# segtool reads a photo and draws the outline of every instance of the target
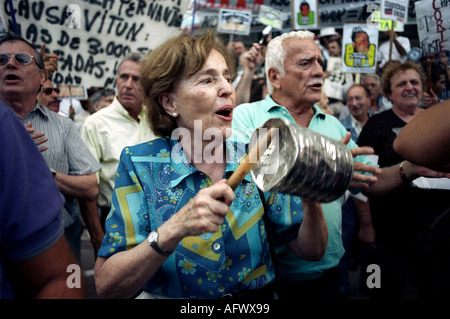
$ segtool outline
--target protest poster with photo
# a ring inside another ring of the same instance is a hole
[[[262,5],[261,6],[259,13],[259,22],[265,25],[267,25],[279,30],[281,30],[283,26],[283,15],[282,11],[274,9],[268,6]]]
[[[217,31],[221,33],[235,34],[238,35],[248,35],[250,32],[250,30],[252,15],[251,11],[243,11],[224,9],[219,10],[219,20],[217,28]]]
[[[131,52],[141,52],[146,53],[160,44],[168,38],[181,32],[180,27],[184,13],[189,0],[126,1],[92,1],[80,0],[60,1],[18,0],[0,0],[3,13],[2,20],[6,29],[17,33],[33,44],[39,49],[45,43],[47,52],[59,55],[58,70],[52,76],[52,81],[56,84],[67,84],[104,87],[105,86],[114,86],[118,64],[122,58]],[[10,1],[13,5],[13,11],[9,5]]]
[[[292,8],[292,15],[293,27],[295,30],[308,28],[314,28],[319,26],[318,11],[317,0],[294,0],[291,2]]]
[[[373,28],[366,24],[348,23],[344,24],[342,42],[342,72],[363,73],[375,73],[377,61],[378,37],[379,32],[377,28]]]
[[[341,57],[329,57],[327,61],[327,67],[326,71],[328,72],[329,76],[325,77],[323,84],[323,91],[329,99],[335,99],[341,101],[345,98],[343,96],[344,90],[344,85],[347,80],[347,74],[342,72],[342,61]]]
[[[408,4],[409,0],[381,0],[381,18],[396,21],[403,23],[407,23],[408,17]]]
[[[419,1],[415,3],[415,7],[417,15],[417,26],[421,49],[423,56],[433,54],[437,54],[444,50],[450,50],[450,2],[438,1],[433,0],[432,4],[430,6],[430,1]]]

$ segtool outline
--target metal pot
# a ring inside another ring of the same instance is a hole
[[[350,184],[354,171],[353,157],[349,149],[343,143],[283,119],[271,119],[255,131],[250,140],[250,148],[258,142],[259,138],[270,129],[273,133],[269,146],[253,167],[250,172],[257,186],[263,191],[274,190],[281,193],[285,193],[323,202],[331,202],[344,194]]]

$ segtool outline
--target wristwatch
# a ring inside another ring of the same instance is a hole
[[[158,233],[156,229],[155,231],[153,231],[149,234],[148,239],[149,245],[157,252],[161,255],[165,257],[166,257],[170,256],[173,252],[168,251],[164,251],[159,247],[158,242]]]

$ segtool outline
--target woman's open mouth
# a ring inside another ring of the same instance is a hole
[[[227,106],[219,109],[215,114],[222,119],[226,121],[231,121],[232,119],[232,113],[233,109],[231,106]]]

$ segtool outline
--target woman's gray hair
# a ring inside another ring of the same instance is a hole
[[[268,71],[271,67],[276,69],[280,72],[281,76],[285,75],[284,63],[287,54],[285,49],[283,46],[283,42],[288,39],[301,39],[314,40],[314,33],[306,30],[299,31],[292,31],[288,33],[285,33],[273,39],[269,42],[266,54],[265,61],[265,67],[267,80],[268,78]],[[269,94],[272,94],[274,89],[269,79],[267,81],[268,91]]]

